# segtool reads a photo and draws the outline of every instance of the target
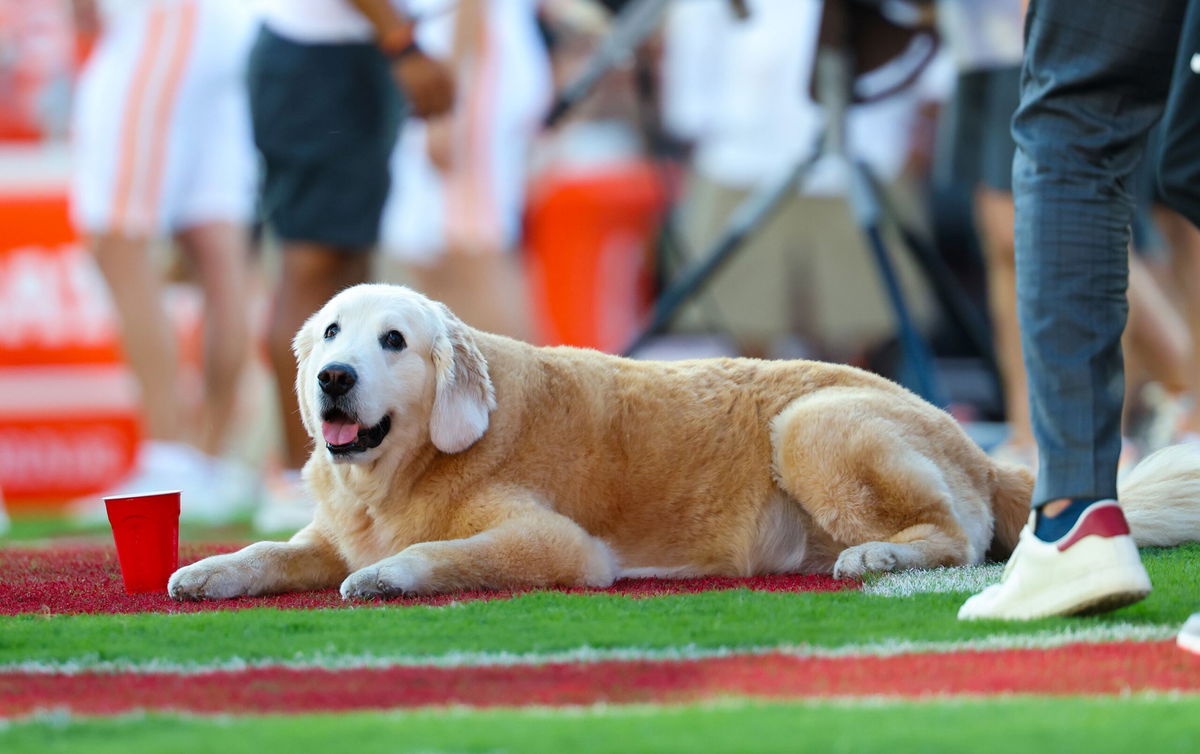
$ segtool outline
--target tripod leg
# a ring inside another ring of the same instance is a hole
[[[660,295],[651,321],[624,351],[624,355],[632,355],[670,323],[683,305],[710,281],[753,233],[777,211],[786,196],[795,189],[816,162],[821,152],[819,144],[812,157],[797,165],[786,177],[753,194],[740,204],[731,217],[724,235],[717,241],[705,257],[688,268]]]
[[[906,365],[911,373],[912,387],[920,396],[938,406],[945,406],[947,402],[938,384],[932,351],[914,323],[880,230],[882,211],[867,166],[859,161],[853,161],[850,187],[848,199],[856,222],[862,230],[873,255],[896,320]]]

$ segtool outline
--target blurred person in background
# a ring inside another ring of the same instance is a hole
[[[1145,598],[1152,587],[1117,498],[1125,367],[1121,339],[1129,310],[1129,247],[1135,210],[1133,175],[1147,155],[1147,135],[1162,118],[1165,147],[1157,161],[1161,186],[1168,201],[1194,223],[1200,223],[1200,156],[1197,70],[1200,53],[1200,3],[1181,0],[1151,4],[1111,4],[1083,14],[1070,0],[1035,0],[1029,5],[1020,103],[1012,124],[1017,147],[1013,168],[1018,309],[1040,463],[1031,500],[1034,509],[1000,580],[962,604],[958,618],[1023,620],[1111,611]],[[1192,616],[1180,634],[1180,645],[1200,651],[1200,616]]]
[[[724,230],[733,210],[756,188],[779,178],[813,151],[826,124],[821,107],[808,95],[823,4],[820,0],[750,0],[748,20],[738,21],[725,0],[672,3],[665,32],[664,119],[668,131],[693,146],[691,172],[680,215],[691,258],[705,252]],[[804,355],[850,361],[895,331],[895,324],[861,229],[855,223],[845,199],[846,177],[841,161],[828,155],[808,174],[801,188],[746,243],[680,317],[676,330],[696,331],[715,324],[727,328],[744,356]],[[952,71],[940,55],[911,86],[878,101],[852,106],[846,127],[850,155],[863,159],[886,188],[907,187],[890,193],[911,221],[922,224],[921,191],[912,179],[923,179],[932,148],[931,118],[950,90]],[[931,312],[924,284],[893,235],[888,241],[916,316],[927,317]],[[796,334],[803,341],[797,354]]]
[[[206,520],[225,520],[251,501],[252,488],[247,474],[231,463],[218,460],[228,439],[240,378],[248,356],[249,334],[246,301],[248,226],[254,207],[255,164],[244,85],[245,63],[252,31],[252,20],[240,0],[72,0],[80,30],[97,30],[99,39],[78,84],[73,121],[72,214],[111,291],[127,360],[140,388],[145,437],[132,476],[109,494],[181,488],[184,516]],[[152,248],[156,241],[171,238],[195,268],[204,297],[204,390],[201,423],[191,432],[182,408],[178,352],[172,321],[164,307],[164,270]],[[105,515],[96,498],[78,502],[76,511],[88,520]]]
[[[372,253],[379,239],[381,217],[391,184],[389,162],[405,107],[419,118],[439,115],[450,109],[455,91],[449,69],[426,55],[414,39],[414,23],[402,3],[385,0],[259,0],[262,23],[251,54],[249,82],[254,138],[262,156],[265,174],[261,194],[263,217],[282,245],[281,261],[266,331],[284,437],[282,470],[268,477],[264,502],[255,515],[256,528],[268,532],[299,529],[311,520],[313,505],[301,485],[300,471],[309,454],[311,441],[300,420],[294,388],[296,367],[291,341],[305,320],[339,290],[371,278]]]
[[[517,257],[531,146],[551,96],[550,62],[537,22],[539,0],[461,0],[444,13],[433,15],[446,4],[438,0],[413,3],[414,13],[429,16],[417,33],[422,47],[454,68],[458,96],[453,111],[439,118],[407,124],[392,159],[394,188],[385,212],[383,245],[389,253],[404,262],[416,288],[447,305],[469,325],[526,340],[530,337],[525,287]]]
[[[1029,397],[1017,313],[1012,164],[1016,146],[1010,126],[1019,101],[1020,69],[1023,52],[1024,0],[939,0],[937,17],[940,31],[958,69],[955,92],[943,123],[943,151],[938,160],[938,180],[965,184],[973,189],[975,222],[986,264],[989,306],[995,349],[1003,386],[1007,437],[990,452],[996,458],[1035,467],[1037,454],[1030,414]],[[1125,337],[1132,373],[1163,387],[1167,395],[1153,399],[1170,428],[1150,427],[1138,433],[1149,451],[1166,443],[1172,433],[1180,434],[1200,428],[1200,415],[1184,403],[1184,395],[1200,378],[1193,343],[1200,343],[1198,305],[1189,306],[1191,331],[1138,253],[1130,256],[1130,318]],[[1178,266],[1180,283],[1197,280],[1197,232],[1180,216],[1161,206],[1154,214],[1168,239],[1172,262]],[[1138,452],[1130,442],[1125,443],[1123,463],[1131,462]],[[1146,180],[1142,193],[1150,200],[1153,180]],[[1153,165],[1147,161],[1142,172],[1153,173]],[[1157,417],[1151,417],[1141,424],[1154,424]]]

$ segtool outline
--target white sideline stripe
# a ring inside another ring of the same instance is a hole
[[[0,673],[54,674],[111,673],[172,674],[197,674],[267,668],[346,670],[400,667],[430,667],[453,668],[498,666],[529,666],[563,663],[590,663],[612,661],[682,661],[743,656],[780,655],[799,658],[887,657],[914,653],[943,654],[967,651],[998,651],[1014,649],[1045,649],[1080,643],[1090,644],[1117,641],[1149,642],[1173,638],[1178,630],[1176,625],[1110,625],[1026,634],[998,635],[963,641],[931,642],[901,640],[832,647],[805,645],[785,645],[739,648],[705,648],[692,645],[667,649],[582,647],[571,650],[541,653],[475,652],[455,652],[437,655],[357,655],[320,653],[288,659],[258,659],[233,658],[211,662],[180,662],[157,659],[136,661],[102,660],[89,656],[68,660],[34,661],[0,664]]]
[[[927,570],[915,570],[882,574],[862,587],[861,591],[866,594],[887,597],[905,597],[917,594],[958,592],[963,593],[976,593],[991,585],[999,582],[1003,573],[1004,564],[991,564],[978,566],[946,567]]]
[[[17,367],[0,370],[0,414],[9,418],[38,418],[82,415],[89,416],[97,413],[136,412],[138,404],[138,388],[128,368],[119,365],[71,365],[47,367]]]
[[[485,708],[458,704],[454,705],[378,710],[366,709],[335,712],[303,712],[301,716],[370,715],[401,720],[414,717],[438,717],[448,719],[476,718],[503,715],[514,715],[530,718],[622,718],[661,717],[695,710],[714,711],[732,711],[783,706],[819,709],[879,709],[899,707],[979,706],[1047,700],[1045,696],[1026,694],[932,694],[913,697],[878,695],[783,698],[779,699],[731,695],[694,702],[632,703],[628,704],[604,702],[582,705],[529,705]],[[297,717],[294,713],[260,713],[242,714],[227,712],[211,714],[171,710],[153,710],[139,709],[112,715],[74,713],[69,708],[53,707],[38,710],[28,714],[0,718],[0,734],[27,725],[50,725],[57,728],[97,721],[134,724],[148,719],[234,723],[239,720],[286,716]],[[1110,694],[1077,694],[1059,698],[1110,702],[1123,707],[1131,702],[1187,703],[1200,698],[1198,692],[1148,690]]]

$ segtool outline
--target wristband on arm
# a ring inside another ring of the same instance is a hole
[[[412,27],[406,25],[396,27],[379,36],[378,45],[387,57],[392,60],[399,60],[421,51],[414,37]]]

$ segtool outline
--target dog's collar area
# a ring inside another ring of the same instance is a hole
[[[379,446],[390,430],[391,420],[389,415],[385,415],[379,423],[371,427],[360,430],[356,438],[353,442],[337,445],[326,443],[326,448],[331,454],[339,456],[362,452]]]

